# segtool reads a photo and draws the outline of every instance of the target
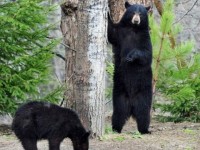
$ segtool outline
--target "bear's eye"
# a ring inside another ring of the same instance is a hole
[[[129,14],[134,15],[135,15],[135,12],[133,12]]]
[[[134,14],[136,14],[140,15],[142,13],[140,12],[134,12]]]

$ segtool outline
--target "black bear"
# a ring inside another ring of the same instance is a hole
[[[60,150],[60,144],[64,138],[69,137],[73,144],[74,150],[88,150],[89,141],[88,140],[89,136],[89,132],[86,132],[77,114],[73,111],[69,109],[60,107],[54,104],[49,103],[47,102],[43,102],[33,101],[25,104],[18,108],[14,117],[12,125],[12,129],[18,138],[21,142],[25,150],[37,150],[37,141],[41,139],[47,139],[49,142],[49,150]]]
[[[150,113],[152,101],[152,71],[151,67],[152,59],[152,46],[149,32],[148,13],[150,7],[145,7],[141,5],[136,4],[132,5],[125,1],[125,6],[126,10],[119,23],[114,24],[108,14],[108,40],[112,45],[114,56],[114,62],[113,93],[113,105],[112,126],[113,130],[120,133],[127,119],[131,117],[131,116],[136,119],[138,131],[143,134],[150,133],[149,129],[150,119]]]

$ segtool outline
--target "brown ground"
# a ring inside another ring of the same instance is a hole
[[[189,122],[175,124],[173,123],[159,123],[155,121],[152,121],[150,130],[153,132],[149,135],[139,135],[135,132],[136,130],[135,122],[131,120],[127,122],[127,123],[123,130],[123,134],[118,134],[110,133],[106,134],[100,139],[95,139],[90,140],[90,150],[200,150],[200,123],[187,123]],[[22,150],[21,144],[11,132],[11,134],[6,130],[1,128],[0,133],[0,150]],[[72,150],[71,143],[67,138],[61,145],[61,150]],[[48,146],[47,141],[39,141],[38,144],[38,150],[48,150]]]

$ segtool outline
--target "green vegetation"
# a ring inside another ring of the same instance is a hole
[[[195,130],[189,129],[184,129],[183,132],[187,134],[194,135],[196,134]]]
[[[125,140],[126,138],[123,136],[118,136],[113,139],[115,141],[121,142]]]
[[[28,99],[34,99],[38,97],[39,89],[38,90],[39,85],[47,84],[50,79],[50,61],[52,57],[52,50],[59,41],[47,39],[48,33],[53,26],[54,25],[48,25],[47,18],[48,14],[53,10],[52,7],[41,4],[45,1],[39,0],[18,0],[14,2],[0,2],[0,24],[1,28],[0,33],[0,96],[0,113],[13,113],[18,105]]]
[[[164,7],[164,11],[160,20],[160,23],[157,23],[153,17],[150,18],[151,34],[153,46],[154,54],[154,61],[153,65],[154,75],[154,81],[157,81],[156,85],[156,89],[163,94],[169,99],[169,102],[155,105],[158,107],[164,112],[168,112],[171,114],[170,117],[162,117],[165,121],[169,121],[168,120],[177,122],[186,120],[196,122],[200,121],[200,55],[194,53],[194,43],[191,41],[178,41],[177,38],[178,35],[181,31],[181,26],[177,24],[173,24],[175,16],[173,11],[174,1],[172,0],[166,0]],[[172,42],[173,38],[175,39],[175,43]]]
[[[107,99],[111,99],[112,95],[112,88],[113,84],[113,80],[112,76],[113,78],[114,64],[112,62],[108,61],[107,63],[106,70],[107,73],[109,78],[108,79],[108,83],[110,83],[110,85],[107,85],[107,87],[105,93]]]
[[[141,133],[139,131],[131,132],[124,133],[118,134],[118,133],[113,131],[111,126],[109,125],[108,124],[105,128],[105,135],[99,139],[102,141],[106,140],[110,140],[117,141],[121,142],[127,139],[131,139],[132,138],[137,139],[141,139],[142,137]]]
[[[132,137],[136,139],[141,138],[142,138],[142,134],[138,131],[132,133]]]
[[[109,125],[108,124],[105,128],[105,134],[114,134],[116,132],[113,131],[111,126]]]

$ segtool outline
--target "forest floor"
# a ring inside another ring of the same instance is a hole
[[[107,133],[100,139],[90,139],[90,150],[200,150],[200,123],[191,123],[187,122],[179,123],[172,123],[170,122],[166,123],[162,123],[158,122],[153,119],[151,123],[150,129],[152,132],[152,134],[145,135],[141,135],[137,133],[135,121],[134,122],[131,118],[127,123],[122,132],[122,134],[117,134],[112,132],[109,127],[110,125],[110,121],[106,121],[107,127],[106,126]],[[23,150],[20,143],[11,131],[2,127],[0,129],[0,150]],[[61,150],[73,150],[71,143],[69,139],[65,139],[61,145]],[[39,141],[38,144],[38,150],[48,150],[48,145],[47,141]]]

